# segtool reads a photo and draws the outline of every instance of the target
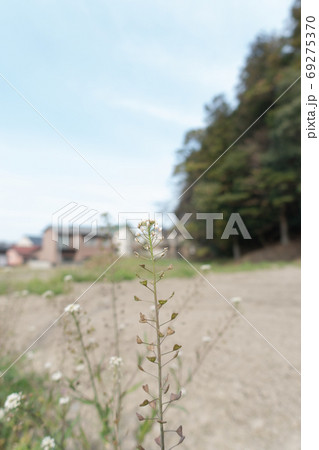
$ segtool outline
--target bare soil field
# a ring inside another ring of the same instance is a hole
[[[180,377],[184,393],[176,408],[171,409],[167,419],[174,429],[182,424],[186,439],[179,448],[189,450],[296,450],[300,448],[300,376],[294,368],[300,371],[300,268],[292,266],[282,268],[234,273],[219,273],[209,272],[206,276],[211,285],[201,278],[163,280],[159,285],[162,298],[174,291],[176,295],[167,307],[180,313],[174,325],[176,342],[182,345]],[[38,296],[28,295],[24,297],[0,296],[1,319],[6,332],[6,347],[14,350],[16,354],[25,350],[61,313],[64,307],[81,295],[90,284],[75,284],[70,294],[48,299]],[[149,304],[134,302],[133,295],[145,296],[145,289],[136,281],[120,282],[116,288],[124,378],[135,374],[134,382],[152,383],[148,376],[136,370],[136,353],[142,349],[136,343],[136,335],[143,336],[146,330],[145,325],[138,323],[140,311],[149,313]],[[97,358],[105,354],[107,359],[112,355],[113,337],[111,303],[111,284],[97,283],[80,298],[79,302],[90,318],[96,329],[94,337],[98,343]],[[52,371],[59,370],[66,375],[74,370],[73,360],[65,347],[62,320],[50,329],[34,346],[34,358],[29,362],[36,371],[44,371],[45,363],[50,362]],[[135,413],[145,396],[141,388],[125,397],[123,408],[123,450],[134,449],[133,433],[137,425]],[[214,338],[234,311],[225,299],[241,297],[240,311],[250,323],[238,314],[232,325],[213,348],[209,347],[207,336]],[[98,431],[95,417],[75,401],[73,407],[75,411],[83,408],[84,425],[92,441],[92,448],[102,448],[95,436]],[[196,353],[199,349],[208,353],[196,371]],[[146,449],[157,448],[152,435],[148,436],[144,445]],[[190,370],[195,371],[192,381],[187,383],[187,377]]]

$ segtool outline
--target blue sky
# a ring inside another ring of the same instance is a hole
[[[181,0],[161,1],[156,0],[84,1],[30,0],[26,3],[13,0],[0,5],[0,38],[1,54],[0,73],[33,104],[35,108],[63,134],[72,144],[125,199],[121,198],[50,127],[4,80],[0,77],[0,148],[1,154],[0,177],[1,181],[0,202],[0,240],[14,240],[25,234],[39,234],[51,221],[52,214],[69,202],[76,202],[102,212],[109,211],[115,219],[119,211],[153,211],[174,204],[177,190],[171,175],[176,158],[176,150],[180,148],[186,130],[202,126],[204,117],[203,106],[219,93],[225,93],[230,101],[234,100],[239,71],[243,65],[250,44],[260,32],[283,32],[288,24],[291,0],[236,1]]]

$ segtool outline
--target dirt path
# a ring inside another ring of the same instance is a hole
[[[196,350],[208,345],[202,341],[203,336],[215,336],[217,331],[232,313],[232,309],[222,297],[202,278],[165,280],[159,285],[163,296],[174,290],[176,294],[169,307],[181,312],[175,324],[176,342],[182,344],[182,384],[186,392],[179,404],[184,410],[172,409],[168,419],[174,428],[182,423],[186,439],[181,448],[188,450],[296,450],[300,448],[300,377],[293,367],[300,371],[300,269],[290,266],[284,268],[232,274],[208,274],[207,279],[227,299],[237,296],[242,297],[241,312],[253,325],[284,357],[280,356],[244,319],[239,316],[215,348],[209,352],[191,383],[186,384],[187,373],[196,367]],[[71,294],[51,300],[33,296],[22,298],[0,298],[3,320],[7,313],[12,319],[7,323],[10,334],[6,344],[21,352],[57,317],[64,307],[84,291],[87,286],[78,283]],[[149,305],[133,302],[133,295],[145,295],[143,288],[135,281],[121,283],[117,289],[121,343],[125,371],[129,373],[135,370],[137,346],[135,336],[144,334],[145,326],[138,323],[139,310],[148,312]],[[96,329],[95,338],[99,345],[98,353],[112,355],[111,289],[109,285],[97,284],[85,294],[80,301],[90,317]],[[32,362],[36,370],[42,371],[45,363],[50,360],[53,370],[58,369],[64,373],[73,372],[73,361],[64,350],[62,328],[58,325],[53,327],[35,347],[35,356]],[[123,420],[129,436],[136,425],[135,406],[145,398],[141,389],[129,396],[124,408]],[[134,448],[133,440],[128,436],[123,445],[123,450]],[[144,382],[148,379],[139,372],[135,380]],[[145,443],[146,449],[155,448],[154,444]]]

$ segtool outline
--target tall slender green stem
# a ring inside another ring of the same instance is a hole
[[[101,407],[99,402],[98,395],[94,379],[94,376],[90,361],[88,357],[87,351],[84,344],[83,337],[80,326],[79,322],[75,314],[76,313],[72,313],[75,322],[79,337],[82,350],[88,369],[90,378],[91,385],[93,390],[95,404],[98,410],[100,415],[101,415]]]
[[[119,368],[116,371],[116,388],[115,386],[116,394],[115,418],[114,422],[115,428],[115,437],[113,441],[114,448],[115,450],[120,448],[119,437],[120,415],[121,411],[121,382]],[[120,357],[119,337],[118,320],[117,309],[116,305],[115,284],[112,280],[112,301],[113,321],[114,329],[115,351],[116,357]]]
[[[163,401],[162,372],[161,349],[160,330],[159,311],[157,297],[157,291],[156,268],[154,256],[153,245],[151,237],[150,230],[149,231],[149,236],[150,252],[152,264],[153,279],[154,301],[155,310],[156,326],[157,348],[158,377],[158,401],[159,403],[158,412],[160,424],[160,436],[161,450],[165,450],[164,435],[163,412]]]
[[[113,317],[114,331],[115,349],[115,353],[118,358],[120,356],[119,339],[118,319],[116,303],[115,284],[113,280],[112,282],[112,307]]]

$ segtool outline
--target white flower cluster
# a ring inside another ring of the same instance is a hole
[[[79,364],[75,367],[75,371],[77,372],[80,372],[84,370],[85,368],[85,364],[81,363]]]
[[[22,397],[22,393],[21,392],[19,393],[13,393],[8,396],[5,402],[4,407],[5,410],[8,411],[15,409],[19,406],[20,406]]]
[[[52,290],[48,290],[46,291],[42,294],[43,299],[44,298],[52,298],[54,294]]]
[[[240,302],[241,304],[242,299],[241,297],[234,297],[230,299],[230,301],[236,309],[237,307],[238,309]]]
[[[64,311],[67,313],[73,314],[72,313],[80,312],[80,306],[81,305],[77,304],[72,303],[74,304],[69,304],[69,305],[65,307]]]
[[[33,360],[35,356],[35,355],[33,351],[30,351],[26,353],[26,358],[29,360]]]
[[[123,361],[121,357],[113,356],[112,356],[109,361],[110,366],[113,368],[117,368],[121,366],[122,366],[123,362]]]
[[[52,380],[55,381],[59,381],[62,377],[62,372],[58,371],[56,372],[54,372],[51,377]]]
[[[61,405],[65,405],[69,403],[70,399],[68,396],[64,396],[66,397],[61,397],[59,400],[59,404]]]
[[[64,277],[64,281],[67,282],[69,282],[73,280],[73,277],[70,273],[69,275],[65,275]]]
[[[209,271],[211,269],[211,265],[209,264],[204,264],[200,266],[200,269],[204,271]]]
[[[55,448],[55,441],[52,437],[48,436],[44,437],[41,443],[41,447],[42,449],[47,450]]]
[[[164,239],[162,235],[162,230],[155,221],[151,220],[141,221],[138,225],[139,230],[136,234],[135,241],[142,245],[146,250],[150,250],[149,242],[151,239],[152,246],[155,247]]]

